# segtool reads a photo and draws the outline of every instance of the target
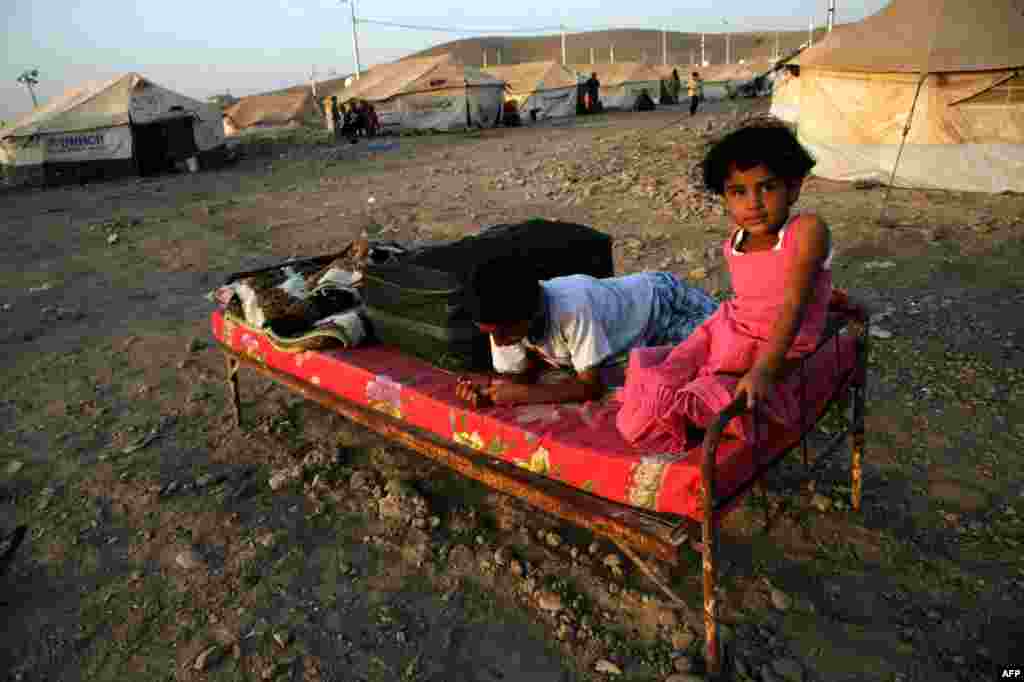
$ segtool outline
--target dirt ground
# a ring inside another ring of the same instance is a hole
[[[617,273],[666,268],[713,290],[728,290],[712,247],[726,235],[724,217],[688,209],[671,188],[693,163],[687,136],[767,102],[716,103],[690,121],[677,110],[596,116],[565,125],[404,138],[379,151],[312,141],[254,145],[238,165],[216,171],[0,194],[3,246],[0,250],[0,531],[26,522],[30,536],[0,581],[0,677],[12,680],[385,680],[420,681],[701,679],[698,563],[674,584],[693,611],[673,611],[659,590],[609,544],[454,476],[253,375],[241,377],[247,430],[235,430],[226,410],[223,361],[212,345],[205,294],[233,271],[338,249],[362,234],[408,242],[469,234],[482,226],[540,216],[590,224],[615,236]],[[842,453],[805,483],[798,455],[769,478],[768,495],[774,521],[762,529],[762,510],[753,502],[730,517],[723,534],[724,614],[731,680],[910,681],[994,679],[1003,667],[1021,667],[1019,645],[1024,639],[1024,427],[1021,407],[1024,197],[893,189],[886,228],[877,223],[885,190],[810,179],[798,207],[822,213],[834,230],[836,282],[870,303],[875,311],[863,509],[849,511],[849,459]],[[417,523],[397,524],[379,500],[386,493],[418,506]]]

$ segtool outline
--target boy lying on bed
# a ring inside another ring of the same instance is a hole
[[[621,358],[633,348],[679,343],[716,310],[718,303],[701,289],[686,285],[668,272],[649,272],[604,279],[575,275],[539,281],[532,275],[528,257],[509,255],[491,260],[473,270],[467,289],[466,305],[479,329],[490,336],[494,369],[504,377],[482,386],[464,378],[460,379],[456,395],[476,405],[577,402],[598,399],[607,390],[597,370]],[[574,370],[574,379],[552,384],[536,383],[541,370],[548,366]]]

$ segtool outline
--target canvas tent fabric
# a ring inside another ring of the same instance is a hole
[[[546,61],[511,65],[503,65],[486,68],[485,72],[506,83],[506,98],[515,101],[521,115],[528,117],[531,111],[535,111],[537,119],[571,116],[576,114],[577,107],[579,78],[575,72],[554,61]]]
[[[800,65],[797,134],[818,161],[814,173],[830,179],[889,181],[912,106],[914,110],[894,182],[898,186],[986,192],[1024,191],[1024,40],[1024,14],[1015,0],[995,0],[979,5],[940,0],[894,0],[880,12],[830,35],[794,60]]]
[[[770,108],[770,114],[789,123],[796,124],[799,113],[799,105],[800,85],[798,77],[794,75],[791,70],[783,68],[776,72],[772,90],[772,98]]]
[[[93,82],[69,90],[28,114],[0,132],[0,144],[4,149],[3,158],[7,165],[22,169],[41,169],[93,165],[110,167],[137,168],[140,156],[146,154],[153,140],[159,138],[163,153],[182,158],[223,148],[224,140],[220,109],[166,89],[135,73],[128,73],[104,82]]]
[[[363,100],[373,103],[383,130],[410,129],[425,129],[446,130],[469,127],[492,127],[498,122],[504,97],[504,82],[476,68],[465,65],[449,54],[410,59],[373,67],[346,88],[322,94],[328,97],[336,95],[340,103],[355,100]]]
[[[301,91],[272,94],[258,95],[243,98],[224,111],[224,128],[226,134],[233,135],[245,129],[254,127],[277,126],[322,125],[323,118],[309,88],[305,87]]]
[[[638,62],[622,62],[613,64],[582,64],[571,66],[585,80],[592,73],[596,73],[601,85],[599,96],[604,108],[631,110],[637,97],[645,88],[651,97],[656,99],[659,95],[661,77],[658,71],[650,65]]]

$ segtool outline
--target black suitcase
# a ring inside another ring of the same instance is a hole
[[[379,340],[442,367],[453,370],[486,370],[492,366],[488,338],[476,328],[463,306],[464,285],[475,266],[499,255],[518,253],[528,258],[539,280],[574,274],[585,274],[600,278],[611,277],[614,273],[611,237],[588,226],[538,219],[522,223],[494,226],[459,240],[420,247],[409,251],[394,262],[382,265],[368,265],[363,274],[362,293],[374,335]]]

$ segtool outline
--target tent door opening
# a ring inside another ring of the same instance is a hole
[[[189,116],[140,125],[136,124],[132,126],[134,141],[134,153],[139,175],[150,175],[174,169],[176,163],[196,155],[198,151],[193,130],[194,119]]]

